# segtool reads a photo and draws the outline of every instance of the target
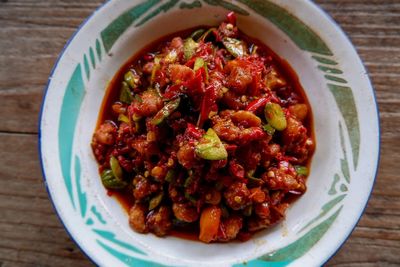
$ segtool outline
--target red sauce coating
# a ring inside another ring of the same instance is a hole
[[[284,218],[285,211],[291,202],[306,191],[306,177],[315,145],[311,110],[303,89],[296,74],[288,63],[259,41],[243,34],[232,22],[232,13],[229,19],[213,30],[205,40],[196,42],[194,52],[189,53],[185,40],[196,30],[210,28],[205,26],[190,29],[165,36],[145,47],[128,60],[120,69],[109,84],[103,101],[91,147],[99,164],[99,171],[110,196],[116,197],[129,215],[130,224],[135,231],[143,233],[152,232],[160,236],[169,235],[206,242],[225,242],[233,240],[248,240],[254,232],[267,228]],[[278,104],[285,122],[284,130],[276,122],[276,109],[269,121],[264,113],[265,105]],[[210,127],[219,138],[209,154],[201,144],[209,142],[206,132]],[[225,157],[217,153],[216,147],[222,144]],[[202,62],[208,64],[195,70],[195,65]],[[129,95],[122,96],[123,85]],[[227,41],[234,44],[233,51],[229,47]],[[116,161],[118,169],[111,168]],[[241,50],[242,43],[247,47]]]

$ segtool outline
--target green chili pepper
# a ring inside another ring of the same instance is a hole
[[[224,38],[222,42],[227,50],[231,54],[235,57],[241,57],[246,55],[247,53],[247,47],[245,43],[245,42],[242,41],[237,39],[226,37],[228,38]]]
[[[170,183],[172,183],[175,178],[175,171],[171,169],[169,170],[168,171],[166,175],[165,180],[166,181]]]
[[[154,82],[156,73],[156,71],[160,69],[160,60],[161,60],[160,56],[156,56],[154,59],[154,67],[153,65],[150,81],[150,85],[152,86]]]
[[[132,71],[128,71],[124,76],[124,81],[133,89],[138,87],[140,80],[139,76],[133,74]]]
[[[106,188],[111,189],[122,189],[126,187],[127,185],[127,183],[126,182],[115,177],[112,170],[108,169],[105,169],[101,174],[101,179],[102,183]]]
[[[193,176],[189,176],[188,179],[187,177],[184,183],[184,188],[186,188],[190,186],[193,181]]]
[[[209,29],[200,37],[198,41],[202,41],[204,42],[206,38],[207,38],[209,34],[213,32],[213,31],[218,29],[215,28],[211,28]]]
[[[184,50],[184,56],[185,60],[189,60],[195,53],[198,46],[198,42],[197,44],[192,38],[189,38],[184,41],[183,52]]]
[[[123,81],[122,83],[122,87],[121,88],[119,100],[124,103],[129,104],[132,102],[134,98],[127,82]]]
[[[275,132],[275,128],[274,128],[269,124],[264,125],[262,126],[263,130],[269,134],[270,136],[274,136],[273,135]]]
[[[202,35],[205,31],[205,29],[199,29],[195,31],[190,35],[190,38],[197,41]]]
[[[118,121],[123,121],[121,122],[129,123],[129,119],[126,115],[122,114],[119,114],[118,119]]]
[[[280,105],[275,103],[267,103],[264,110],[265,117],[268,123],[274,128],[279,131],[283,130],[287,127],[287,123],[285,115]]]
[[[161,202],[163,198],[163,192],[160,193],[152,198],[149,202],[149,210],[152,210],[156,208]]]
[[[155,115],[151,121],[152,124],[154,125],[158,125],[161,123],[168,117],[172,114],[172,112],[176,110],[179,106],[180,102],[180,98],[177,98],[165,104],[163,108]]]
[[[304,166],[296,165],[295,167],[294,165],[296,172],[300,175],[302,175],[307,176],[309,173],[308,168]]]
[[[201,138],[200,143],[196,145],[195,150],[196,155],[201,158],[208,160],[219,160],[226,159],[228,156],[227,152],[223,144],[216,133],[215,132],[212,128],[209,128],[205,135]]]
[[[111,156],[110,159],[110,166],[113,173],[115,177],[121,180],[123,180],[123,171],[120,165],[118,160],[113,156]]]
[[[197,199],[193,196],[189,194],[186,192],[184,194],[186,199],[187,199],[193,203],[196,203],[197,201]]]

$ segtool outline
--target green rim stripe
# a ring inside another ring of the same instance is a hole
[[[247,16],[250,14],[245,10],[227,1],[221,0],[202,0],[209,5],[220,6],[228,10],[233,11],[239,14]]]
[[[334,97],[338,107],[344,119],[348,133],[352,149],[354,167],[356,170],[358,163],[360,144],[360,134],[358,116],[353,93],[350,87],[336,85],[332,84],[328,84],[328,87],[332,93]]]
[[[99,39],[96,39],[96,52],[98,57],[99,63],[102,59],[102,52],[101,45]]]
[[[324,77],[328,80],[336,82],[341,83],[347,84],[347,81],[344,79],[336,76],[330,75],[325,75]]]
[[[320,214],[318,215],[313,219],[306,225],[297,232],[299,233],[301,232],[310,226],[312,224],[317,221],[324,216],[333,208],[339,203],[346,197],[346,193],[342,195],[338,196],[322,206]]]
[[[83,192],[81,185],[81,166],[79,157],[75,156],[75,176],[76,182],[77,192],[79,203],[81,213],[81,217],[84,218],[86,214],[87,208],[87,204],[86,193]]]
[[[137,253],[144,255],[148,255],[147,254],[133,246],[117,239],[116,238],[114,233],[108,231],[97,229],[92,229],[93,233],[94,232],[103,238],[118,245],[134,252]]]
[[[341,70],[334,68],[323,66],[319,65],[321,66],[318,66],[319,69],[329,74],[343,74],[343,72]]]
[[[158,264],[150,261],[146,261],[141,259],[130,256],[115,249],[107,245],[101,241],[97,239],[96,238],[97,243],[105,250],[123,263],[127,266],[137,267],[138,266],[147,266],[152,267],[161,266],[165,266],[167,265]]]
[[[329,192],[328,190],[328,195],[335,195],[337,192],[336,188],[336,184],[340,181],[340,177],[339,174],[336,173],[334,176],[334,179],[332,183]]]
[[[142,25],[151,19],[156,16],[163,11],[166,12],[170,9],[174,7],[179,1],[180,0],[171,0],[166,3],[162,5],[153,11],[139,22],[139,23],[136,24],[135,27],[141,26]]]
[[[279,262],[286,261],[292,261],[302,256],[310,250],[321,238],[325,234],[332,224],[336,219],[340,212],[343,206],[341,206],[336,212],[327,219],[315,227],[296,241],[289,245],[275,252],[265,256],[259,258],[266,261],[275,261]]]
[[[89,51],[90,61],[91,59],[92,68],[95,69],[96,67],[95,57],[93,48],[91,47],[90,47]]]
[[[281,7],[268,1],[260,0],[237,0],[241,2],[246,5],[260,15],[271,21],[274,24],[289,36],[293,42],[294,42],[302,49],[307,51],[329,56],[333,55],[331,51],[325,43],[315,32],[296,17]]]
[[[87,79],[89,80],[90,78],[90,69],[88,61],[86,54],[84,54],[84,58],[83,59],[84,67]]]
[[[109,52],[116,41],[128,27],[142,15],[150,9],[157,4],[161,2],[161,0],[149,0],[135,6],[131,9],[125,12],[108,25],[101,33],[101,37],[104,46],[107,53]]]
[[[311,57],[320,63],[328,65],[338,65],[338,63],[331,59],[319,56],[314,55]]]
[[[82,71],[81,66],[79,63],[75,69],[66,88],[62,103],[59,121],[60,121],[58,132],[58,139],[59,153],[62,173],[63,175],[65,184],[72,204],[74,209],[76,208],[72,189],[71,167],[72,153],[73,141],[77,119],[82,101],[84,96],[84,83],[82,77]]]
[[[179,8],[183,9],[187,9],[200,8],[202,5],[200,1],[198,0],[193,1],[192,3],[188,3],[184,2],[180,4]]]

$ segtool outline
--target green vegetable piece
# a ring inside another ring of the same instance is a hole
[[[121,113],[118,117],[118,121],[125,122],[125,123],[129,123],[129,119],[126,115],[122,114]]]
[[[123,81],[120,93],[120,98],[119,96],[120,101],[124,103],[129,104],[133,101],[134,98],[127,82]]]
[[[170,183],[172,183],[175,178],[175,171],[171,169],[169,170],[168,171],[166,175],[165,180],[166,181]]]
[[[122,180],[123,180],[123,171],[117,159],[113,156],[111,156],[110,159],[110,166],[114,176],[119,179]]]
[[[267,103],[264,110],[265,117],[268,123],[274,128],[279,131],[283,130],[287,127],[287,123],[285,115],[280,105],[279,105],[275,103]]]
[[[195,61],[193,70],[196,71],[201,68],[205,66],[206,66],[206,64],[203,58],[197,57]]]
[[[245,42],[242,41],[237,39],[226,37],[228,38],[224,38],[223,41],[222,41],[225,47],[228,51],[231,54],[235,57],[241,57],[246,55],[247,53],[247,47],[245,43]]]
[[[275,128],[274,128],[269,124],[264,125],[262,126],[263,130],[269,134],[270,136],[274,136],[273,135],[275,132]]]
[[[163,192],[160,193],[154,197],[149,201],[149,210],[152,210],[159,206],[159,205],[161,202],[163,198]]]
[[[198,41],[205,41],[209,34],[213,32],[213,31],[218,29],[215,28],[211,28],[209,29],[204,33],[203,34],[199,39]]]
[[[295,168],[296,172],[300,175],[302,175],[307,176],[309,173],[308,168],[304,166],[296,165]]]
[[[186,188],[190,186],[192,184],[193,180],[193,176],[189,176],[188,179],[187,177],[184,183],[184,188]]]
[[[180,98],[177,98],[165,104],[163,108],[155,115],[151,121],[152,124],[154,125],[158,125],[161,123],[168,117],[172,114],[172,112],[176,110],[179,106],[180,102]]]
[[[105,169],[101,174],[101,179],[102,183],[106,188],[111,189],[122,189],[126,187],[127,185],[128,184],[124,181],[120,179],[115,177],[112,170],[108,169]]]
[[[189,38],[184,41],[183,52],[184,50],[184,56],[185,60],[189,60],[195,53],[198,46],[198,42],[197,44],[192,38]]]
[[[209,128],[206,133],[201,139],[199,143],[199,144],[196,145],[195,150],[196,155],[201,158],[208,160],[222,160],[227,158],[228,154],[223,144],[216,133],[215,132],[212,128]]]
[[[196,203],[197,201],[197,199],[193,196],[186,192],[184,194],[185,198],[192,202],[192,203]]]
[[[128,71],[124,76],[124,81],[133,89],[138,87],[140,80],[139,76],[138,76],[134,74],[130,71]]]
[[[157,55],[154,59],[154,67],[153,65],[150,81],[150,85],[152,86],[154,82],[157,70],[161,69],[160,68],[160,62],[161,58],[158,56]]]
[[[199,39],[205,31],[205,29],[199,29],[195,31],[190,35],[190,38],[196,41],[199,40]]]

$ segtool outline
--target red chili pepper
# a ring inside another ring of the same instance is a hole
[[[242,180],[245,178],[245,171],[243,167],[234,160],[232,160],[231,162],[230,160],[229,168],[230,174],[236,178]]]
[[[163,95],[164,98],[169,99],[175,98],[177,96],[182,92],[182,85],[180,84],[176,84],[178,85],[173,85],[166,88],[165,93]]]
[[[227,22],[235,26],[236,24],[236,14],[232,11],[228,13],[226,17],[227,18]]]
[[[202,134],[193,124],[189,123],[187,125],[186,134],[191,136],[192,137],[196,139],[200,139],[202,136]]]
[[[265,106],[269,100],[269,97],[264,97],[251,101],[246,108],[247,111],[255,112],[260,108]]]
[[[195,76],[194,78],[187,81],[182,84],[186,87],[187,87],[189,95],[203,94],[204,92],[204,81],[203,76],[202,69],[200,69],[196,71]]]
[[[149,53],[149,54],[144,55],[143,58],[145,61],[152,61],[154,59],[154,55]]]
[[[200,114],[197,124],[198,127],[202,127],[203,123],[208,119],[209,114],[215,107],[217,95],[215,88],[212,84],[206,88],[206,91],[202,98]]]

